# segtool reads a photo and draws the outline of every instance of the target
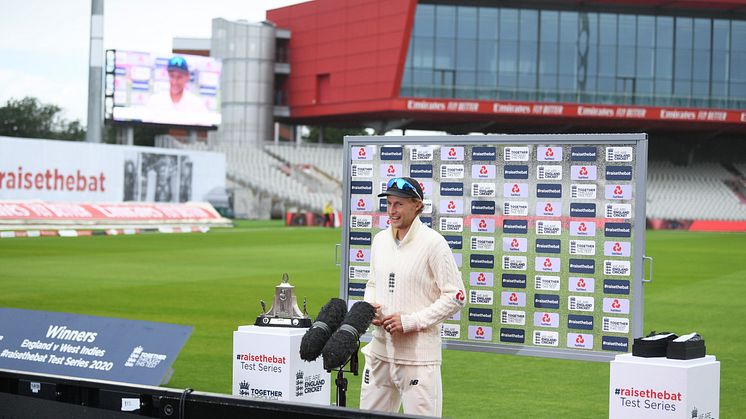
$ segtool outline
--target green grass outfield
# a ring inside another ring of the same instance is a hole
[[[334,265],[335,244],[340,241],[340,230],[313,228],[286,228],[278,222],[245,222],[233,229],[215,229],[206,234],[152,234],[133,236],[99,236],[75,238],[44,237],[0,240],[0,306],[194,325],[194,331],[174,365],[175,373],[168,386],[229,394],[231,382],[232,333],[239,325],[252,323],[260,310],[259,298],[270,301],[283,272],[288,272],[300,300],[307,295],[310,312],[314,317],[321,305],[339,293],[339,270]],[[654,283],[645,286],[645,330],[696,331],[705,336],[708,352],[721,360],[721,418],[741,417],[746,408],[746,326],[746,235],[660,231],[647,232],[647,254],[655,258]],[[444,416],[469,419],[507,417],[548,418],[600,418],[608,415],[609,364],[445,350],[443,367]],[[350,376],[349,405],[357,406],[360,378]]]

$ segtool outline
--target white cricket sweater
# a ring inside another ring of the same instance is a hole
[[[416,216],[407,234],[397,246],[392,227],[376,234],[372,242],[371,273],[365,291],[365,302],[381,304],[383,316],[400,312],[404,333],[390,334],[381,327],[374,327],[372,341],[362,350],[366,354],[392,363],[420,365],[441,363],[441,323],[462,308],[465,303],[464,284],[452,253],[445,239],[438,233],[425,225]]]

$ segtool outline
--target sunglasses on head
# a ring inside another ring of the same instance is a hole
[[[401,178],[393,178],[388,181],[387,185],[387,189],[391,188],[395,185],[397,189],[402,190],[411,190],[415,193],[418,198],[423,199],[423,198],[418,191],[416,187],[411,184],[410,182],[405,179]]]

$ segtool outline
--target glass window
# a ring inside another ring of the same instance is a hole
[[[632,15],[623,15],[619,15],[618,22],[618,30],[619,28],[618,36],[619,46],[632,46],[636,45],[636,16]]]
[[[456,18],[456,7],[452,6],[437,5],[435,10],[436,22],[436,37],[441,38],[455,38]]]
[[[617,15],[609,14],[599,14],[599,44],[607,46],[617,46]]]
[[[418,4],[417,7],[414,26],[414,36],[419,37],[430,37],[434,36],[434,32],[435,24],[434,20],[435,16],[435,7],[432,5],[422,4]]]
[[[725,51],[729,50],[730,46],[729,40],[730,36],[730,22],[726,20],[713,20],[713,41],[712,46],[713,50],[718,51]]]
[[[435,46],[435,58],[434,67],[437,69],[451,69],[455,68],[455,43],[453,39],[436,39]]]
[[[525,42],[530,41],[534,41],[538,40],[538,11],[532,10],[520,10],[520,41]]]
[[[650,47],[642,47],[638,46],[637,50],[636,65],[636,74],[638,78],[645,77],[652,77],[654,73],[653,70],[653,65],[654,49]]]
[[[499,73],[508,72],[515,73],[517,72],[518,54],[518,45],[516,41],[501,41],[499,44]]]
[[[414,67],[419,67],[432,68],[433,64],[434,41],[432,37],[426,38],[418,38],[420,37],[414,39],[413,47],[413,56],[412,63]]]
[[[699,49],[708,50],[711,48],[710,37],[711,30],[710,25],[711,21],[708,19],[694,19],[694,49]]]
[[[673,18],[669,17],[656,17],[656,47],[661,48],[659,47],[672,48],[673,46]]]
[[[472,70],[476,69],[476,57],[477,41],[473,39],[457,39],[457,47],[456,51],[457,55],[456,67],[459,69],[467,69]]]
[[[497,72],[497,41],[493,40],[478,40],[477,67],[479,71],[488,71]]]
[[[540,29],[541,37],[541,42],[557,42],[558,38],[559,22],[558,23],[559,14],[558,12],[548,11],[542,11],[541,16],[541,24]],[[528,39],[522,39],[523,42]],[[523,34],[523,27],[522,32]]]
[[[638,16],[637,19],[637,43],[636,41],[638,47],[653,47],[655,44],[655,18],[652,16]]]
[[[576,43],[578,39],[579,28],[578,25],[578,12],[560,12],[560,31],[559,42],[564,43]]]
[[[617,59],[618,65],[617,72],[620,76],[631,77],[635,75],[635,46],[618,46],[618,52]]]
[[[499,38],[501,41],[508,40],[518,40],[519,31],[518,30],[518,10],[514,9],[500,9],[499,28]]]
[[[457,28],[458,38],[465,39],[477,39],[477,8],[472,7],[461,6],[457,8]]]
[[[492,8],[478,8],[478,37],[481,39],[488,39],[492,40],[497,39],[498,31],[498,9]]]
[[[559,46],[559,74],[564,75],[575,75],[578,67],[577,62],[578,57],[576,45],[569,43],[561,43]]]
[[[518,71],[521,73],[530,73],[535,74],[537,65],[537,44],[534,42],[519,42],[519,64]]]

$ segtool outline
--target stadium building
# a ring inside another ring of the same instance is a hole
[[[647,132],[650,136],[648,214],[652,219],[685,220],[746,220],[744,177],[746,166],[746,43],[746,1],[575,1],[541,0],[532,1],[316,0],[268,11],[266,23],[214,21],[209,55],[223,59],[222,102],[223,125],[209,137],[208,147],[227,151],[229,178],[253,191],[247,202],[272,193],[263,181],[287,183],[289,196],[270,196],[266,209],[279,201],[317,210],[329,199],[340,205],[341,151],[333,146],[285,146],[278,139],[282,127],[313,126],[370,127],[380,134],[393,129],[420,129],[462,133],[544,133]],[[191,51],[188,41],[179,48]]]

